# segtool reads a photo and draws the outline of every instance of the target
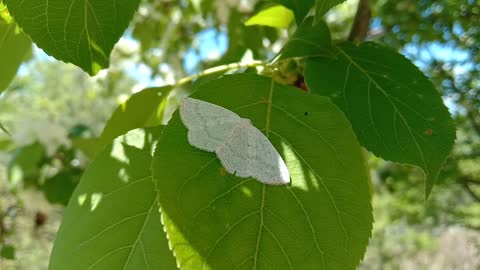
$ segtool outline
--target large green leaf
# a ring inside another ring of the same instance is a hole
[[[137,128],[141,128],[160,124],[159,118],[161,120],[163,116],[163,111],[168,94],[172,87],[170,86],[147,88],[134,94],[125,102],[119,105],[119,106],[114,112],[104,128],[104,129],[97,142],[96,149],[101,150],[105,145],[109,144],[117,137]]]
[[[406,58],[394,51],[374,43],[368,42],[357,47],[351,43],[340,44],[336,49],[336,59],[330,59],[321,57],[308,59],[305,66],[305,77],[307,85],[313,93],[332,96],[334,101],[344,112],[351,122],[361,144],[375,154],[385,159],[401,163],[415,165],[422,168],[426,175],[426,195],[428,196],[446,157],[452,149],[455,137],[455,129],[451,117],[440,96],[428,78]]]
[[[271,79],[252,74],[238,74],[223,77],[200,86],[194,97],[220,105],[252,120],[253,124],[267,134],[270,140],[285,160],[291,175],[291,186],[272,186],[264,185],[251,178],[246,179],[227,174],[214,154],[198,150],[187,143],[187,131],[176,113],[164,131],[157,145],[152,168],[154,177],[158,188],[163,221],[178,263],[184,269],[354,269],[363,256],[372,229],[372,218],[367,172],[361,150],[349,123],[341,111],[326,98],[307,94],[294,87],[272,84]]]
[[[148,132],[141,130],[135,130],[121,137],[99,154],[86,170],[65,211],[64,219],[56,238],[50,261],[49,270],[122,269],[175,269],[175,261],[168,247],[165,233],[160,222],[160,217],[155,189],[150,170],[152,141]]]
[[[71,139],[72,145],[75,149],[76,148],[82,152],[87,158],[92,159],[93,159],[98,151],[103,149],[99,149],[97,145],[98,143],[98,139],[96,138],[88,138],[76,137]]]
[[[333,57],[332,41],[331,40],[330,32],[327,25],[323,22],[315,25],[313,25],[313,17],[308,17],[297,29],[296,31],[281,50],[279,59],[283,59],[295,57],[322,56],[329,57]]]
[[[292,11],[280,5],[276,5],[278,6],[273,6],[261,11],[257,14],[250,18],[245,24],[247,26],[257,25],[268,26],[278,28],[286,28],[290,25],[294,18],[294,15]]]
[[[31,52],[32,48],[32,43],[28,37],[22,32],[18,28],[14,22],[6,23],[0,17],[0,93],[7,88],[10,83],[15,76],[21,64]]]
[[[315,0],[315,25],[323,20],[323,16],[331,9],[337,5],[345,1],[346,0]]]
[[[91,75],[95,75],[100,70],[109,66],[109,54],[116,43],[120,38],[127,27],[139,3],[139,0],[99,0],[95,1],[81,0],[9,0],[5,3],[15,20],[40,48],[44,49],[46,53],[62,61],[75,64]]]
[[[314,2],[314,0],[273,0],[273,1],[286,7],[290,9],[294,12],[296,21],[299,26],[315,3]]]

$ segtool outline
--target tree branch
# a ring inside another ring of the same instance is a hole
[[[355,42],[359,42],[365,40],[369,31],[371,17],[372,17],[370,4],[368,0],[359,0],[357,11],[354,20],[349,36],[348,40]]]
[[[480,202],[480,195],[476,194],[469,184],[480,184],[480,182],[477,181],[472,179],[467,176],[464,176],[460,178],[459,181],[465,189],[467,192],[475,201]]]
[[[464,182],[468,184],[479,185],[480,185],[480,181],[475,180],[467,178],[464,178]]]

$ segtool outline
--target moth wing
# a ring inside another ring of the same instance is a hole
[[[280,155],[265,135],[259,130],[249,123],[241,123],[233,128],[232,132],[226,137],[224,142],[218,146],[216,153],[222,164],[228,172],[240,177],[252,177],[261,182],[266,184],[277,185],[287,184],[290,180],[288,169]]]
[[[227,123],[211,126],[207,128],[195,130],[189,130],[188,135],[188,140],[191,145],[199,149],[210,152],[215,152],[218,146],[223,143],[228,134],[231,133],[234,128],[239,123],[235,122],[225,122]]]
[[[184,98],[180,106],[180,116],[182,121],[189,131],[188,132],[188,140],[191,145],[205,151],[214,152],[219,144],[223,142],[225,138],[232,130],[235,126],[243,121],[248,121],[250,120],[240,118],[237,114],[227,109],[211,103],[187,97],[188,98]]]

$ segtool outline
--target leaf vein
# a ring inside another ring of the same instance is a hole
[[[376,89],[380,90],[381,92],[387,99],[395,111],[397,111],[400,118],[404,123],[405,124],[410,135],[415,145],[420,156],[425,169],[428,171],[427,167],[428,168],[426,160],[423,151],[418,142],[413,134],[412,129],[408,123],[408,122],[401,113],[391,99],[389,94],[383,89],[379,83],[373,79],[367,71],[350,57],[347,53],[340,48],[338,47],[338,51],[345,56],[345,58],[351,62],[358,70],[366,76],[369,81],[373,83],[376,87]]]

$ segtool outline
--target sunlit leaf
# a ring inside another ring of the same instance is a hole
[[[344,112],[351,122],[361,144],[370,151],[382,158],[396,162],[418,166],[423,169],[426,175],[426,195],[428,196],[437,178],[439,171],[452,148],[455,137],[455,129],[452,119],[439,94],[429,79],[405,57],[392,50],[374,43],[367,42],[357,47],[350,43],[340,44],[336,49],[336,58],[330,59],[321,57],[307,59],[305,67],[305,77],[307,85],[313,93],[331,96],[333,100]]]
[[[261,11],[257,14],[250,18],[245,24],[247,26],[257,25],[268,26],[278,28],[286,28],[290,25],[294,18],[294,15],[292,11],[280,5],[270,7],[266,9]]]
[[[119,138],[115,142],[100,153],[85,172],[66,209],[62,225],[57,235],[50,260],[49,270],[63,270],[67,269],[76,270],[94,269],[98,270],[125,269],[176,269],[174,258],[168,247],[166,237],[160,221],[160,217],[155,189],[150,170],[152,147],[153,138],[146,138],[150,135],[142,130],[135,130]]]
[[[312,8],[315,0],[275,0],[273,1],[284,6],[288,8],[294,12],[296,21],[299,26]]]
[[[106,145],[112,142],[117,137],[126,133],[131,130],[159,124],[161,119],[162,119],[164,106],[163,102],[165,102],[169,92],[172,88],[172,86],[161,87],[147,88],[133,95],[125,102],[119,106],[111,116],[98,140],[96,147],[97,150],[101,150]]]
[[[18,28],[15,23],[6,23],[0,17],[0,93],[7,88],[16,74],[18,69],[23,61],[28,57],[32,49],[32,43],[28,37],[22,32]],[[5,129],[0,124],[0,128],[5,131]]]
[[[97,1],[81,0],[51,0],[47,1],[29,0],[7,0],[5,4],[19,26],[31,37],[34,42],[48,54],[62,61],[75,64],[91,75],[95,75],[102,69],[109,66],[109,56],[114,46],[123,34],[139,4],[140,0],[120,0],[116,1],[102,0]]]
[[[13,19],[8,11],[7,7],[4,5],[2,1],[0,1],[0,23],[2,20],[6,23],[9,24],[13,22]]]
[[[252,121],[254,125],[265,133],[286,162],[291,176],[291,186],[266,186],[251,178],[239,178],[225,172],[214,153],[205,152],[192,147],[187,140],[187,130],[176,113],[162,134],[157,146],[152,167],[159,194],[162,216],[170,242],[181,269],[354,269],[364,254],[372,226],[372,217],[368,184],[365,165],[361,150],[349,123],[341,111],[326,98],[315,95],[309,95],[293,87],[272,84],[271,79],[252,74],[238,74],[223,77],[200,86],[194,97],[223,106]]]

